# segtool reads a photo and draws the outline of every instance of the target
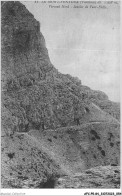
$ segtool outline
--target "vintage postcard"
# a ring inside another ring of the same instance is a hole
[[[49,1],[1,1],[1,191],[1,195],[4,196],[13,194],[21,196],[26,195],[121,195],[120,164],[120,5],[121,1],[82,1],[78,0],[59,1]]]

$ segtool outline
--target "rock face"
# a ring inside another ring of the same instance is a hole
[[[69,177],[65,177],[59,178],[57,182],[55,187],[58,188],[76,188],[80,189],[81,188],[83,189],[88,188],[86,189],[93,188],[102,189],[102,188],[106,189],[106,187],[110,189],[111,188],[115,188],[113,189],[120,188],[120,169],[117,165],[116,167],[112,166],[100,166],[98,167],[97,167],[87,170],[79,175],[80,176],[74,176],[73,178]]]
[[[111,165],[109,164],[119,165],[120,150],[119,129],[120,108],[118,103],[111,102],[103,92],[90,90],[90,88],[82,85],[80,80],[67,74],[66,75],[59,73],[57,69],[51,63],[46,47],[44,38],[40,31],[40,26],[39,22],[35,20],[33,15],[28,11],[24,5],[19,2],[10,1],[8,2],[2,2],[2,35],[1,39],[2,43],[2,183],[5,188],[17,187],[24,188],[24,187],[31,188],[31,184],[35,183],[34,188],[47,186],[49,178],[54,186],[53,178],[63,174],[73,176],[84,170],[101,165]],[[24,184],[22,179],[25,179]]]

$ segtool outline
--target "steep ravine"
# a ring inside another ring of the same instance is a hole
[[[94,91],[88,87],[84,86],[79,79],[66,74],[66,75],[59,73],[50,60],[43,35],[40,31],[40,24],[26,8],[23,4],[17,1],[2,2],[2,17],[1,21],[2,27],[1,35],[2,47],[2,70],[2,125],[1,140],[2,144],[1,148],[2,158],[2,188],[68,188],[82,188],[81,183],[78,176],[85,176],[84,180],[90,177],[84,174],[87,170],[91,172],[95,173],[95,168],[101,168],[100,172],[109,175],[108,170],[112,171],[117,170],[118,179],[119,179],[120,145],[120,126],[119,122],[120,114],[120,108],[119,103],[114,103],[109,100],[106,94],[100,91]],[[84,182],[84,186],[92,188],[92,185]],[[114,181],[111,181],[110,188],[115,187]],[[102,179],[104,182],[102,188],[105,188],[107,180]],[[117,181],[117,187],[119,187],[119,181]],[[114,178],[113,174],[110,179]]]

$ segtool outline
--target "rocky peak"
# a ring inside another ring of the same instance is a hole
[[[21,77],[26,77],[26,83],[28,79],[29,80],[32,80],[32,74],[37,80],[41,80],[45,77],[45,73],[51,69],[52,67],[45,44],[45,41],[43,36],[40,32],[40,26],[39,22],[35,20],[34,16],[28,11],[24,5],[19,2],[13,1],[9,2],[4,2],[2,5],[2,50],[3,56],[2,54],[4,64],[3,69],[10,81],[10,82],[15,83],[20,83]]]
[[[38,128],[43,127],[48,128],[78,124],[87,121],[91,118],[95,121],[102,120],[107,121],[106,117],[102,119],[91,113],[93,106],[93,104],[91,108],[90,104],[93,102],[99,106],[102,100],[103,102],[109,98],[102,92],[98,91],[94,91],[89,88],[82,85],[80,80],[76,77],[73,77],[68,74],[65,75],[58,72],[51,63],[48,54],[46,47],[44,38],[40,30],[40,24],[34,17],[26,8],[22,3],[18,2],[10,1],[12,2],[3,2],[2,7],[2,84],[4,92],[5,92],[3,96],[6,103],[5,104],[8,110],[12,112],[12,115],[18,118],[18,121],[22,122],[24,128],[26,122],[30,128],[34,126],[34,127]],[[12,102],[13,107],[10,107],[10,102]],[[22,128],[20,126],[20,131]]]

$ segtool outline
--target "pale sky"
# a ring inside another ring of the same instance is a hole
[[[120,45],[119,46],[120,38],[120,8],[119,3],[107,5],[107,9],[83,8],[73,8],[74,4],[70,4],[70,8],[49,8],[49,5],[58,5],[62,6],[61,2],[52,4],[39,2],[40,3],[36,3],[32,2],[23,2],[28,9],[41,24],[40,30],[45,38],[46,44],[52,64],[62,73],[66,74],[70,74],[73,76],[77,76],[81,80],[82,84],[90,87],[95,90],[100,90],[104,92],[108,95],[110,100],[115,101],[120,101],[120,61],[119,57]],[[81,6],[81,3],[75,5]],[[69,5],[65,3],[64,5]]]

